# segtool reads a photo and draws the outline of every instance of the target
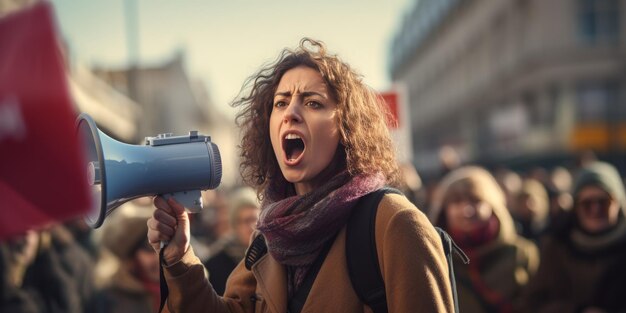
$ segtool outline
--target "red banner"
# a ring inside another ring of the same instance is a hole
[[[0,18],[0,239],[52,222],[78,216],[87,210],[91,201],[87,184],[84,163],[74,125],[76,115],[72,108],[68,91],[62,54],[56,34],[56,28],[51,5],[44,1],[25,10]]]
[[[385,92],[381,92],[380,95],[388,107],[390,115],[391,120],[387,122],[390,129],[396,129],[400,127],[399,120],[399,110],[400,110],[398,101],[399,101],[398,93],[394,91],[389,91]]]

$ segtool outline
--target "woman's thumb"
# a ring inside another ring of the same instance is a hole
[[[176,202],[174,198],[170,198],[167,200],[169,205],[172,209],[174,214],[174,216],[177,220],[177,227],[182,227],[186,226],[182,224],[184,224],[188,225],[188,217],[187,213],[182,205],[177,202]]]
[[[177,202],[172,198],[168,198],[168,204],[172,209],[177,222],[175,233],[173,239],[182,244],[185,252],[189,243],[190,233],[190,226],[188,214],[183,206]]]

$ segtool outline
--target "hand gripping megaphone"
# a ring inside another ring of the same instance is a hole
[[[145,145],[132,145],[116,141],[99,130],[91,117],[84,113],[77,118],[76,129],[85,150],[86,165],[88,175],[86,179],[92,190],[92,208],[85,218],[86,222],[94,228],[100,227],[108,214],[127,201],[144,196],[162,195],[166,197],[172,196],[190,212],[199,212],[202,208],[201,190],[214,189],[220,184],[222,173],[221,159],[218,147],[207,136],[199,135],[197,131],[192,131],[186,136],[172,136],[172,134],[161,134],[155,137],[146,137]]]

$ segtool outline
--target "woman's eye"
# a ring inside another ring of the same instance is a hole
[[[305,104],[309,107],[310,107],[315,109],[323,107],[322,106],[322,104],[318,102],[314,101],[310,101]]]
[[[286,106],[286,103],[283,101],[278,101],[274,103],[274,107],[281,107]]]

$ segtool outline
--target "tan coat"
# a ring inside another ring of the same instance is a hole
[[[439,236],[426,217],[403,196],[388,193],[380,202],[376,220],[376,241],[379,261],[386,290],[389,312],[453,312],[453,305],[446,261]],[[268,254],[258,260],[249,272],[241,262],[228,279],[224,298],[217,296],[205,277],[202,265],[191,248],[179,262],[165,268],[165,275],[170,291],[167,307],[172,312],[262,312],[283,313],[287,311],[286,269]],[[301,313],[324,312],[372,312],[361,303],[352,287],[348,276],[345,249],[345,226],[335,240],[321,268]]]

